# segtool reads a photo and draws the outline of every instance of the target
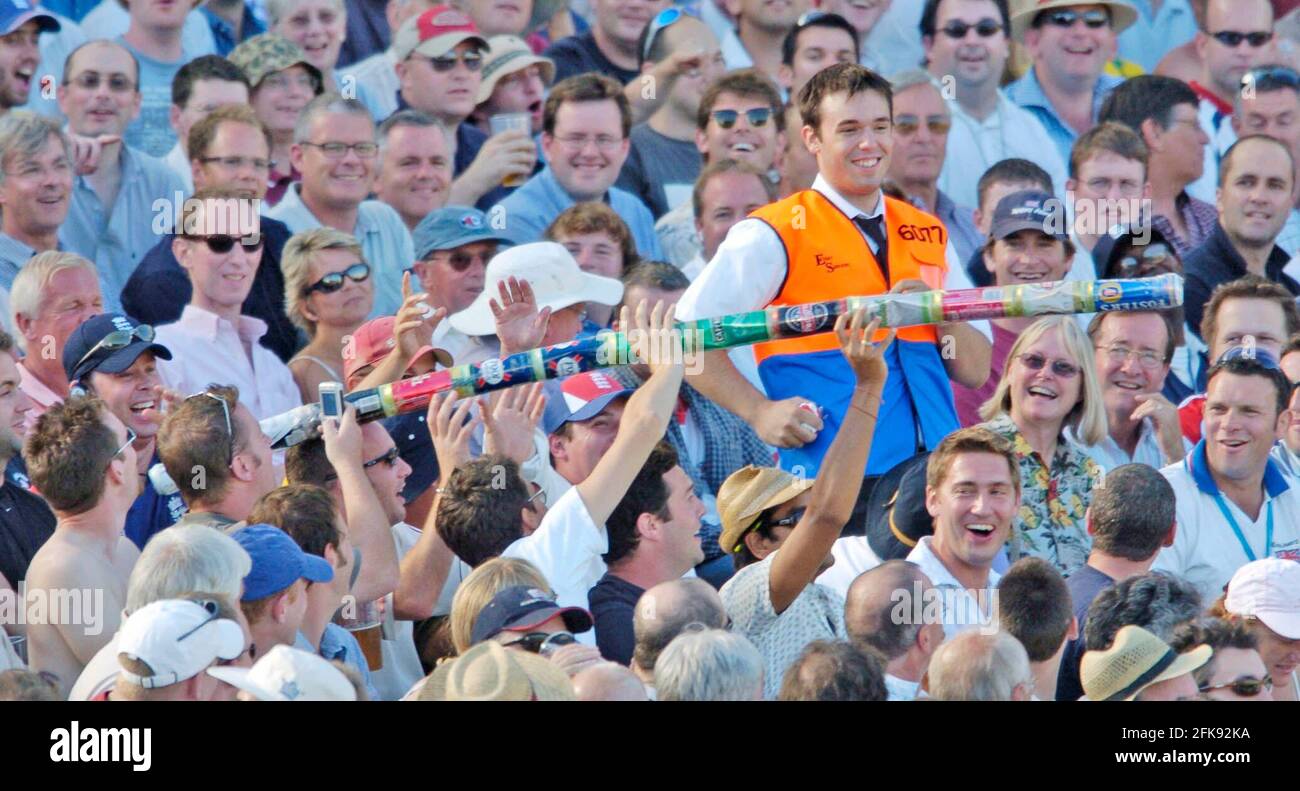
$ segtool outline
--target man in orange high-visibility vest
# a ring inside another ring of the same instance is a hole
[[[679,303],[676,316],[686,321],[776,305],[809,303],[852,296],[971,286],[948,242],[948,233],[938,218],[880,192],[892,146],[892,94],[889,82],[866,68],[849,63],[832,66],[816,74],[799,93],[803,143],[818,161],[819,173],[811,188],[757,210],[734,228]],[[855,380],[837,348],[834,333],[757,344],[752,350],[762,390],[738,371],[727,351],[708,352],[691,385],[749,422],[766,442],[779,447],[782,468],[814,477],[849,404]],[[901,329],[886,355],[889,369],[860,503],[864,503],[873,479],[922,450],[931,449],[958,426],[949,382],[980,385],[988,375],[991,346],[986,327],[955,323]],[[856,515],[847,532],[860,532]],[[807,409],[810,402],[821,407],[820,413]]]

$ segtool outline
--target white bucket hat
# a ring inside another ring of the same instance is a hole
[[[483,290],[469,307],[451,316],[449,322],[453,328],[469,336],[495,335],[496,329],[489,301],[499,297],[498,285],[512,276],[531,285],[538,309],[549,307],[553,312],[579,303],[590,302],[606,305],[616,305],[623,298],[623,285],[619,280],[583,272],[567,249],[555,242],[538,242],[512,247],[496,255],[487,265]]]

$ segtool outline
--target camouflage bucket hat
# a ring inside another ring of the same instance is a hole
[[[319,93],[322,79],[320,71],[308,62],[302,49],[295,43],[279,35],[271,33],[265,33],[251,37],[240,44],[228,55],[228,59],[244,72],[253,88],[257,89],[267,75],[287,69],[295,65],[302,65],[315,79]]]

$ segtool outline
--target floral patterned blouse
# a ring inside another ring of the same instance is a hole
[[[1090,503],[1092,490],[1101,478],[1101,470],[1095,462],[1063,436],[1059,439],[1050,469],[1030,446],[1008,415],[1001,415],[982,425],[1011,442],[1018,461],[1021,478],[1021,507],[1012,527],[1011,537],[1007,546],[1009,558],[1012,562],[1025,555],[1040,557],[1052,563],[1065,577],[1084,565],[1091,548],[1091,539],[1086,530],[1085,512]]]

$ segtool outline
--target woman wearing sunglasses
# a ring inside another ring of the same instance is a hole
[[[1068,425],[1083,444],[1095,445],[1108,430],[1090,342],[1073,316],[1054,316],[1038,320],[1023,331],[1009,353],[1000,381],[991,399],[980,408],[985,427],[1010,440],[1020,466],[1022,501],[1007,547],[1011,562],[1025,555],[1041,557],[1053,563],[1067,577],[1085,563],[1092,543],[1086,531],[1085,512],[1102,471],[1082,450],[1065,439],[1063,432]]]
[[[1228,584],[1227,591],[1209,610],[1209,614],[1243,624],[1254,636],[1258,645],[1258,651],[1272,683],[1272,700],[1300,701],[1300,676],[1296,673],[1300,664],[1300,562],[1271,557],[1248,563],[1237,570]]]
[[[307,334],[310,342],[287,363],[305,403],[318,400],[318,385],[323,382],[343,382],[343,349],[346,339],[357,331],[371,311],[374,299],[373,283],[359,243],[352,235],[327,227],[322,227],[294,235],[285,245],[282,255],[286,310],[290,320]]]

